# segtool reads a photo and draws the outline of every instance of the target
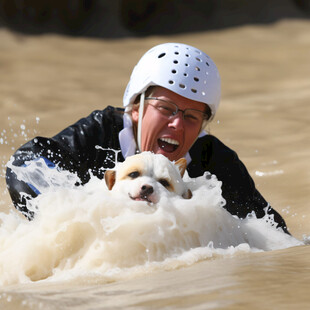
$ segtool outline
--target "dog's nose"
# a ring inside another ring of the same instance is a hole
[[[140,193],[140,197],[142,198],[146,198],[154,192],[154,190],[152,186],[148,185],[143,185],[141,188]]]

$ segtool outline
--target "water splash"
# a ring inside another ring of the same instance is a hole
[[[37,130],[33,125],[33,121],[28,121],[28,126],[26,120],[23,120],[21,124],[17,124],[16,120],[8,116],[8,128],[1,129],[0,138],[0,147],[2,146],[10,149],[12,153],[16,150],[16,146],[19,146],[28,141],[32,138],[37,134]],[[1,162],[1,166],[0,177],[4,177],[6,168],[6,164],[9,159],[9,157],[5,155],[1,151],[0,158]],[[40,119],[39,117],[35,117],[36,124],[39,124]]]
[[[35,125],[34,120],[30,119],[26,120],[22,120],[20,124],[16,119],[9,116],[7,119],[7,124],[6,128],[0,129],[0,180],[1,184],[0,197],[0,207],[7,205],[7,199],[8,195],[4,180],[6,171],[7,163],[9,160],[11,154],[15,151],[17,147],[23,144],[30,139],[34,137],[37,133],[37,125],[39,124],[40,118],[35,116]]]
[[[0,284],[5,285],[38,281],[63,281],[69,279],[98,276],[105,282],[136,276],[157,270],[167,270],[189,265],[201,260],[244,252],[252,252],[279,249],[309,243],[307,236],[301,242],[279,230],[264,218],[259,220],[253,215],[243,220],[236,218],[223,209],[224,200],[221,194],[221,183],[213,176],[209,174],[196,179],[184,178],[194,197],[188,200],[177,197],[169,197],[163,194],[158,204],[150,205],[145,202],[124,201],[112,195],[103,181],[94,177],[84,186],[75,186],[79,181],[76,175],[60,170],[57,166],[50,168],[42,158],[28,163],[23,167],[13,167],[11,162],[7,163],[18,176],[37,187],[43,193],[30,202],[27,208],[39,211],[33,221],[29,222],[13,211],[8,214],[0,213]],[[6,130],[1,133],[2,143],[14,145],[18,137],[28,140],[27,126],[24,121],[18,128],[18,133],[11,133],[12,142]],[[109,160],[117,160],[116,152]]]
[[[40,211],[31,223],[13,213],[0,215],[1,224],[0,231],[0,283],[4,285],[37,281],[62,281],[79,277],[99,276],[103,281],[114,281],[122,278],[145,274],[154,270],[172,269],[192,264],[200,260],[243,252],[251,252],[280,249],[303,244],[304,243],[278,230],[264,219],[258,219],[253,215],[242,221],[223,209],[223,198],[221,194],[221,184],[215,176],[190,179],[187,175],[185,179],[194,196],[190,199],[184,199],[167,195],[163,192],[157,205],[141,201],[123,201],[106,188],[105,182],[94,177],[84,186],[76,187],[69,182],[71,186],[59,187],[57,183],[53,191],[49,190],[32,201],[33,205]],[[57,171],[66,180],[71,180],[67,172]],[[50,185],[55,183],[52,177]]]

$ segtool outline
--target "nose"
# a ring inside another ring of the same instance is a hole
[[[140,197],[145,199],[154,192],[154,190],[152,186],[145,184],[146,185],[142,185],[141,188],[140,193]]]
[[[184,124],[183,113],[180,109],[179,112],[170,118],[170,121],[168,126],[171,127],[175,128],[176,129],[182,129],[184,128]]]

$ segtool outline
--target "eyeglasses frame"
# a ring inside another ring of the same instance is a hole
[[[200,113],[203,115],[202,122],[203,123],[208,121],[210,117],[210,116],[202,111],[196,109],[188,108],[183,110],[178,107],[175,103],[167,100],[156,97],[145,97],[144,101],[149,100],[155,100],[164,102],[170,104],[172,104],[176,109],[170,117],[174,117],[175,116],[180,112],[182,112],[183,119],[184,119],[184,115],[187,110],[192,110]],[[151,104],[155,109],[157,107]]]

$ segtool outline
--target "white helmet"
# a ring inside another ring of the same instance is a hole
[[[175,43],[165,43],[154,47],[144,54],[134,69],[131,76],[123,97],[123,103],[124,107],[128,107],[135,101],[136,97],[146,91],[149,86],[161,86],[189,99],[207,104],[210,108],[212,113],[213,118],[218,108],[220,100],[221,86],[220,76],[217,67],[210,57],[203,52],[196,48],[185,44]]]

